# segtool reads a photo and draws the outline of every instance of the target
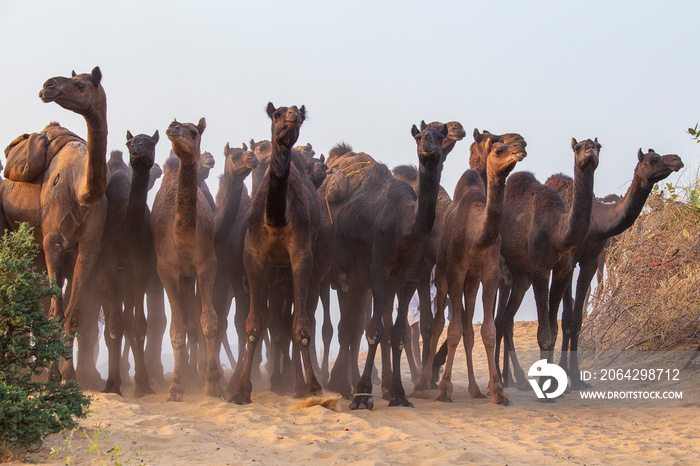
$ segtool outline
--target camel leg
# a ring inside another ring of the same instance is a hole
[[[478,277],[467,277],[465,281],[464,290],[465,308],[464,312],[463,341],[467,362],[469,386],[468,391],[472,398],[486,398],[479,388],[475,378],[473,364],[473,350],[474,342],[473,319],[476,297],[479,286],[479,281]]]
[[[101,244],[101,238],[98,237],[96,240],[84,241],[79,242],[77,252],[76,260],[71,281],[71,294],[65,312],[65,321],[64,328],[67,334],[74,336],[78,328],[80,311],[85,302],[84,290],[91,277],[95,263],[99,255]],[[63,368],[61,372],[64,379],[75,380],[75,372],[72,359],[64,361]]]
[[[455,268],[455,273],[450,277],[448,286],[451,300],[453,304],[453,313],[447,331],[447,346],[448,350],[444,373],[441,381],[438,387],[438,396],[435,401],[452,402],[453,385],[451,380],[453,365],[457,347],[464,334],[463,321],[464,316],[462,295],[465,276],[464,272],[459,268]],[[440,287],[438,294],[438,300],[444,300],[444,288]]]
[[[430,344],[432,336],[433,316],[431,307],[430,286],[430,269],[423,275],[417,289],[419,295],[420,311],[420,331],[423,341],[422,355],[419,357],[422,363],[421,370],[425,368],[427,362],[430,356]]]
[[[595,264],[590,264],[581,262],[578,280],[577,279],[576,298],[574,302],[574,323],[570,339],[570,359],[569,374],[571,378],[571,388],[576,390],[581,389],[590,388],[591,384],[581,381],[578,359],[578,344],[582,323],[585,301],[582,296],[584,291],[589,288],[593,276],[596,272]]]
[[[54,279],[58,287],[63,289],[64,283],[64,252],[62,235],[57,232],[44,236],[43,245],[43,249],[45,256],[47,273],[48,277]],[[63,294],[51,298],[49,316],[55,319],[59,322],[64,322],[65,318],[63,304]],[[50,366],[48,373],[48,379],[53,381],[60,382],[61,376],[57,363],[53,362]]]
[[[502,379],[504,387],[509,385],[509,364],[512,360],[514,375],[515,387],[522,390],[527,390],[531,386],[526,382],[524,373],[517,362],[513,338],[514,317],[521,304],[525,294],[530,286],[529,274],[524,271],[512,268],[513,281],[510,295],[504,311],[501,315],[500,309],[495,319],[496,333],[496,354],[498,354],[501,338],[504,342],[504,352]]]
[[[169,394],[168,401],[183,401],[184,397],[184,392],[182,376],[182,372],[187,364],[186,327],[186,322],[185,309],[183,309],[183,293],[181,279],[176,275],[170,275],[165,267],[158,266],[159,276],[169,300],[171,311],[170,338],[174,354],[174,364],[172,381],[169,390]]]
[[[415,391],[426,390],[433,388],[433,364],[437,350],[438,343],[445,326],[445,318],[444,313],[446,298],[448,291],[447,275],[444,265],[438,264],[436,272],[436,285],[437,291],[436,300],[436,314],[431,325],[432,333],[428,339],[423,332],[423,323],[421,323],[421,329],[424,347],[429,345],[429,349],[426,359],[424,354],[423,366],[419,380],[414,387]],[[421,322],[425,318],[421,309]]]
[[[328,383],[329,377],[329,360],[330,348],[332,341],[334,330],[331,318],[330,309],[330,289],[331,287],[329,273],[324,279],[321,285],[320,298],[322,304],[323,310],[322,339],[323,341],[323,353],[321,369],[319,375],[323,385]]]
[[[384,330],[383,335],[380,341],[382,368],[381,382],[382,398],[388,401],[391,400],[391,390],[393,373],[392,370],[392,351],[393,323],[393,305],[396,294],[393,290],[389,290],[389,285],[387,282],[387,288],[385,292],[385,301],[391,301],[391,309],[387,310],[385,309],[382,316]]]
[[[145,350],[146,365],[148,374],[162,384],[165,384],[164,374],[164,370],[161,359],[163,337],[167,326],[167,319],[165,310],[164,295],[164,289],[154,268],[150,273],[147,288],[147,293],[146,297],[148,310],[147,325],[147,334]]]
[[[311,341],[316,337],[312,334],[308,312],[308,303],[307,296],[313,264],[313,257],[308,251],[312,249],[310,243],[295,254],[290,254],[293,275],[294,297],[293,328],[293,338],[300,351],[306,377],[306,396],[320,395],[322,391],[321,386],[315,376],[311,352],[312,345]],[[299,374],[301,368],[297,365],[297,373]],[[297,378],[297,386],[302,382]]]
[[[416,289],[416,283],[409,282],[401,287],[398,298],[398,309],[396,321],[391,331],[391,341],[393,374],[390,393],[391,397],[389,404],[390,407],[397,406],[413,407],[413,405],[407,398],[401,379],[401,361],[402,351],[404,347],[404,338],[406,334],[408,307],[411,298],[414,294]]]
[[[244,261],[250,287],[250,308],[246,322],[246,336],[247,346],[240,375],[237,379],[232,378],[229,384],[229,392],[234,392],[228,400],[240,405],[251,403],[252,384],[251,379],[251,371],[256,349],[265,329],[268,315],[267,300],[267,291],[269,271],[269,267],[262,265],[248,254],[244,254]],[[266,251],[258,251],[258,254],[262,254]]]
[[[549,283],[550,279],[549,274],[535,271],[531,274],[532,282],[532,286],[536,304],[538,317],[537,341],[540,349],[540,359],[546,359],[550,361],[550,356],[551,330],[549,308]],[[513,360],[514,370],[516,364]]]
[[[498,264],[497,255],[495,260],[490,261],[482,270],[482,281],[483,285],[482,296],[482,301],[484,312],[484,320],[481,329],[481,336],[487,358],[489,373],[489,391],[491,395],[491,402],[498,404],[508,405],[508,401],[496,369],[496,352],[495,348],[496,338],[496,329],[494,319],[494,308],[501,275],[500,267],[489,267],[489,264]]]
[[[574,315],[572,291],[572,284],[568,283],[562,301],[562,308],[563,308],[561,321],[562,331],[562,350],[559,365],[568,373],[570,337],[573,330],[574,322],[575,320]]]
[[[100,278],[102,299],[102,305],[105,315],[105,330],[104,334],[106,343],[108,348],[108,354],[109,368],[107,381],[103,391],[105,393],[115,393],[121,395],[120,389],[122,381],[120,369],[121,353],[121,349],[123,337],[123,324],[121,302],[118,294],[119,290],[112,281],[106,277]],[[105,268],[112,269],[108,264]]]
[[[100,307],[99,291],[96,280],[92,279],[90,285],[85,291],[89,294],[86,297],[86,305],[81,308],[82,313],[79,320],[77,358],[76,371],[77,379],[83,389],[99,390],[103,388],[105,383],[97,369],[96,364],[99,348],[99,328],[98,323],[101,306]]]
[[[248,290],[244,285],[242,281],[234,281],[234,296],[236,304],[234,318],[234,324],[236,329],[238,344],[238,362],[231,380],[237,380],[242,370],[242,363],[246,350],[246,321],[248,316],[250,305],[250,295]]]
[[[338,329],[339,352],[332,369],[329,380],[327,385],[330,390],[340,393],[344,398],[351,398],[352,390],[349,379],[350,363],[350,351],[353,327],[353,315],[359,311],[357,303],[359,300],[353,290],[346,291],[338,290],[337,292],[340,309],[340,318]]]
[[[147,277],[138,277],[134,280],[133,301],[129,306],[133,306],[134,312],[133,326],[131,333],[132,337],[131,346],[134,355],[135,377],[135,386],[134,397],[140,397],[155,393],[151,387],[145,359],[145,341],[147,333],[147,323],[145,313],[144,304],[147,282]]]
[[[200,318],[201,330],[206,341],[206,360],[205,383],[204,393],[209,396],[217,397],[222,396],[224,391],[221,386],[222,371],[219,356],[219,346],[217,345],[218,327],[218,321],[216,311],[213,305],[213,295],[216,271],[216,259],[213,254],[210,259],[197,270],[197,286],[201,304],[201,316]]]

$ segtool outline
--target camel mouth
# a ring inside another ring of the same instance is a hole
[[[207,158],[202,161],[201,166],[204,168],[210,169],[214,168],[215,164],[213,160],[214,159],[212,159]]]
[[[518,153],[516,154],[515,154],[511,157],[514,159],[518,162],[520,162],[526,158],[526,154],[524,153]]]
[[[59,90],[52,93],[48,90],[46,89],[42,89],[39,94],[39,96],[42,101],[42,102],[47,103],[53,102],[63,94],[63,92]]]

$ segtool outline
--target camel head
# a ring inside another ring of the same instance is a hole
[[[296,106],[275,108],[273,104],[269,102],[267,108],[267,115],[272,119],[271,128],[272,135],[271,141],[280,146],[287,148],[291,148],[297,141],[302,123],[305,121],[306,117],[305,105],[298,109]]]
[[[487,171],[487,161],[490,150],[485,147],[490,140],[491,143],[498,142],[506,144],[516,153],[520,154],[523,158],[527,156],[526,149],[527,143],[521,135],[517,133],[507,133],[500,135],[493,134],[486,130],[482,132],[475,128],[473,135],[474,141],[470,147],[470,167],[478,171],[484,177]]]
[[[159,139],[159,134],[157,130],[152,137],[144,134],[140,134],[134,137],[129,130],[126,136],[126,145],[129,151],[130,157],[130,164],[133,169],[139,172],[150,172],[155,162],[155,147]]]
[[[198,185],[200,185],[208,178],[210,171],[215,165],[215,160],[212,154],[207,151],[203,151],[199,157],[198,170]]]
[[[597,168],[599,160],[599,152],[601,147],[596,136],[595,140],[587,139],[577,143],[576,138],[572,138],[572,145],[575,155],[575,164],[580,170],[584,170],[590,168],[594,170]]]
[[[411,133],[416,141],[420,165],[426,168],[432,169],[443,163],[443,156],[442,145],[444,140],[448,133],[448,129],[446,125],[442,125],[439,130],[427,128],[421,131],[414,124],[411,129]]]
[[[487,165],[487,173],[489,178],[494,177],[503,180],[508,176],[515,167],[515,165],[527,156],[520,144],[509,144],[505,142],[487,139],[485,147],[488,152]]]
[[[259,162],[253,151],[248,150],[247,146],[243,143],[242,148],[231,148],[228,142],[224,149],[224,154],[226,158],[224,171],[234,177],[245,177],[249,175],[253,169],[258,168]]]
[[[107,165],[110,173],[114,173],[120,170],[127,172],[129,172],[129,169],[123,159],[123,154],[121,150],[114,150],[110,152],[110,156],[107,162]]]
[[[304,146],[297,146],[295,149],[302,154],[305,159],[311,159],[315,156],[315,152],[311,144],[309,143],[308,143]]]
[[[680,157],[674,154],[660,155],[656,153],[653,149],[649,149],[647,153],[643,153],[641,147],[638,152],[638,158],[639,162],[635,170],[635,179],[639,179],[646,188],[650,189],[656,183],[668,177],[673,172],[679,171],[684,165]]]
[[[269,165],[272,152],[272,147],[270,141],[266,140],[263,140],[256,143],[252,138],[250,144],[250,148],[254,153],[260,164],[265,166]]]
[[[206,127],[206,122],[204,118],[201,118],[198,124],[188,123],[181,123],[176,120],[172,122],[166,131],[167,136],[171,142],[176,155],[183,163],[192,164],[198,163],[200,156],[201,135]]]
[[[325,162],[325,158],[322,154],[320,158],[316,158],[310,157],[306,162],[306,173],[308,177],[312,182],[312,183],[317,190],[323,183],[327,176],[328,167]]]
[[[99,67],[95,67],[91,73],[76,74],[73,70],[71,78],[63,77],[57,77],[51,78],[45,82],[39,96],[44,103],[55,102],[62,107],[84,116],[89,116],[94,114],[98,110],[106,111],[106,99],[104,90],[100,84],[102,76]]]
[[[447,128],[447,135],[443,141],[443,162],[445,161],[448,155],[454,147],[455,143],[462,140],[466,136],[466,132],[461,124],[455,120],[444,124]],[[420,130],[431,129],[439,131],[443,124],[443,123],[436,121],[426,124],[424,120],[421,120]]]

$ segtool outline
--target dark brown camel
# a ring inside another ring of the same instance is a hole
[[[30,182],[14,182],[7,179],[3,183],[2,210],[4,214],[0,220],[0,231],[10,228],[15,229],[20,222],[27,222],[34,228],[37,240],[42,244],[48,274],[62,287],[66,276],[72,276],[70,297],[64,310],[63,298],[52,299],[50,313],[64,323],[65,333],[75,336],[83,306],[83,290],[99,254],[107,207],[105,195],[108,179],[106,160],[107,133],[106,98],[101,82],[101,70],[96,66],[92,72],[78,75],[73,72],[71,77],[55,77],[46,81],[39,95],[43,102],[53,102],[84,117],[88,128],[87,143],[77,141],[66,144],[52,160],[42,176]],[[64,362],[61,374],[65,379],[75,379],[74,362],[70,359]],[[71,258],[68,251],[75,248],[78,254]],[[50,377],[59,376],[55,367],[50,372]]]
[[[221,178],[216,198],[217,209],[214,216],[215,233],[214,238],[217,261],[217,273],[214,291],[214,306],[216,310],[219,323],[219,332],[218,345],[227,340],[226,335],[230,305],[235,295],[237,304],[235,312],[243,312],[247,315],[249,297],[244,296],[248,292],[243,290],[243,284],[239,283],[243,274],[242,249],[236,248],[237,240],[240,236],[239,231],[235,228],[243,198],[248,197],[247,201],[243,203],[243,209],[247,210],[250,204],[249,198],[244,183],[245,178],[259,165],[256,157],[244,143],[241,148],[231,148],[227,142],[224,150],[225,160],[224,173]],[[245,343],[244,334],[239,336],[240,343]],[[239,360],[244,356],[239,344]],[[246,303],[243,311],[243,305],[244,299]]]
[[[683,163],[678,155],[670,154],[662,156],[650,149],[645,155],[640,148],[638,155],[638,162],[635,168],[633,180],[624,197],[617,202],[609,203],[596,200],[593,204],[589,229],[584,241],[573,252],[573,263],[569,262],[572,268],[578,263],[580,269],[576,289],[576,297],[572,302],[572,284],[569,278],[563,300],[562,331],[562,356],[560,366],[568,372],[571,378],[571,389],[583,389],[588,385],[581,381],[577,355],[578,341],[582,322],[584,305],[591,281],[598,268],[598,260],[609,239],[620,234],[634,224],[655,184],[682,168]],[[569,207],[573,182],[569,177],[559,177],[555,180],[548,180],[546,184],[554,187]]]
[[[169,401],[182,401],[184,392],[182,373],[187,361],[186,326],[194,311],[195,285],[196,280],[198,295],[201,300],[201,327],[206,339],[207,363],[205,378],[205,394],[218,397],[221,393],[220,385],[221,373],[217,350],[217,318],[212,302],[217,263],[214,248],[214,221],[211,209],[202,192],[197,185],[197,172],[200,153],[201,135],[207,125],[203,117],[197,125],[173,121],[166,133],[179,160],[179,167],[174,166],[170,159],[160,188],[154,202],[151,222],[156,248],[158,274],[169,299],[171,310],[171,342],[175,356],[173,378],[169,391]]]
[[[267,107],[267,113],[271,120],[271,144],[272,150],[270,166],[253,198],[245,243],[244,262],[250,288],[251,306],[246,325],[247,348],[240,377],[236,380],[232,400],[238,404],[251,403],[251,372],[255,350],[265,328],[268,311],[268,286],[272,267],[290,267],[293,276],[294,304],[293,338],[295,346],[296,392],[297,396],[318,394],[322,391],[312,368],[309,346],[312,338],[307,310],[307,297],[309,281],[313,270],[313,245],[320,223],[318,197],[312,183],[292,160],[292,148],[298,139],[300,128],[305,118],[305,107],[276,107],[270,102]],[[305,369],[306,382],[304,391],[304,376]]]
[[[416,141],[419,161],[419,195],[405,182],[393,177],[387,167],[381,164],[373,164],[368,170],[367,178],[340,210],[334,221],[334,267],[337,278],[341,318],[338,331],[340,351],[332,376],[340,376],[341,395],[346,390],[351,341],[356,338],[357,327],[353,322],[362,321],[366,311],[367,296],[370,289],[373,297],[373,312],[366,333],[369,344],[369,350],[364,370],[354,394],[350,409],[374,409],[371,378],[377,346],[383,340],[382,362],[383,376],[382,384],[391,406],[413,406],[407,399],[401,380],[400,361],[403,345],[408,304],[422,274],[421,268],[429,235],[434,222],[443,159],[442,144],[447,132],[446,125],[439,131],[428,129],[421,131],[414,125],[410,130]],[[398,315],[392,327],[393,299],[398,293],[399,299]],[[388,350],[390,338],[391,344],[391,357]]]
[[[514,318],[525,293],[532,283],[538,315],[538,328],[537,337],[542,357],[551,361],[558,329],[557,310],[565,289],[557,287],[566,271],[554,269],[562,257],[582,242],[589,228],[593,198],[593,176],[598,165],[600,144],[590,139],[579,142],[572,138],[572,146],[575,155],[573,203],[569,209],[553,189],[538,182],[530,172],[518,172],[509,177],[506,185],[501,227],[502,246],[501,253],[512,276],[513,286],[504,313],[498,313],[495,320],[497,332],[496,355],[500,348],[500,339],[504,338],[503,384],[508,387],[509,354],[512,359],[517,388],[527,386],[523,372],[514,353],[513,332]],[[552,291],[549,286],[551,276]]]
[[[436,219],[430,234],[423,269],[423,275],[417,289],[420,303],[420,332],[424,342],[429,342],[432,331],[433,314],[431,307],[430,281],[432,272],[436,259],[438,244],[446,212],[452,201],[449,195],[441,185],[438,197],[438,202],[436,210]],[[462,125],[457,121],[451,121],[444,124],[448,127],[448,133],[442,143],[443,157],[443,163],[456,144],[465,137],[466,133]],[[422,355],[412,355],[412,345],[406,345],[409,364],[414,380],[420,375],[421,365],[413,361],[428,361],[429,345],[424,343]],[[393,170],[394,176],[408,182],[417,193],[419,188],[417,170],[400,166]],[[443,123],[435,121],[428,124],[421,120],[420,131],[427,128],[439,131]]]
[[[506,178],[514,168],[526,155],[521,145],[509,145],[488,140],[485,145],[487,152],[487,175],[490,181],[486,191],[478,172],[472,169],[465,171],[455,189],[455,198],[446,216],[438,251],[436,275],[438,313],[442,316],[442,311],[448,292],[453,305],[453,312],[447,332],[448,353],[444,374],[439,386],[438,401],[452,401],[452,369],[456,349],[463,335],[468,368],[469,392],[472,397],[484,397],[477,385],[473,370],[472,353],[474,338],[472,322],[479,282],[483,285],[483,301],[484,317],[481,334],[488,361],[491,401],[508,405],[496,368],[494,347],[496,336],[493,308],[501,277],[500,268],[500,231]],[[432,360],[424,367],[424,377],[430,380],[432,376]],[[434,326],[441,330],[445,323],[443,319]]]
[[[114,164],[106,194],[109,204],[105,229],[102,240],[102,248],[96,269],[103,309],[105,313],[105,339],[109,352],[109,372],[104,392],[120,394],[122,380],[120,369],[122,338],[126,335],[134,355],[136,386],[134,396],[139,397],[152,393],[145,365],[144,348],[146,333],[146,321],[144,300],[151,267],[150,256],[153,244],[147,200],[150,172],[155,160],[155,147],[159,137],[157,130],[152,137],[142,134],[135,136],[127,132],[127,146],[129,150],[131,171]],[[124,331],[125,326],[129,328],[128,332]]]

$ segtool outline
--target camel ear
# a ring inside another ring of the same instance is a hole
[[[251,139],[250,141],[250,145],[251,149],[252,150],[254,151],[257,144],[254,140],[255,139]]]
[[[574,148],[575,148],[575,147],[578,143],[575,138],[572,138],[572,140],[571,147]]]
[[[649,147],[648,152],[655,153],[656,153],[654,149],[650,148]]]
[[[101,70],[96,66],[92,71],[92,75],[91,79],[94,85],[98,86],[100,82],[102,77]]]
[[[323,154],[322,154],[319,159],[321,163],[325,163],[325,158]]]
[[[448,133],[448,128],[446,124],[443,124],[440,130],[440,135],[441,133],[443,137],[446,137]]]
[[[306,114],[305,105],[301,105],[303,106],[299,109],[302,117],[302,121],[303,123],[306,119]]]
[[[641,162],[644,160],[644,152],[643,154],[641,147],[638,152],[638,161]]]
[[[131,134],[129,130],[127,130],[127,132],[126,137],[127,141],[133,139],[133,137],[132,132]]]
[[[152,137],[152,138],[156,144],[159,140],[159,134],[158,130],[156,130]]]
[[[248,148],[245,143],[242,143],[242,146],[243,150],[247,152],[248,150]]]
[[[482,135],[476,127],[474,130],[473,136],[475,141],[475,142],[480,143],[482,138]]]
[[[201,135],[204,131],[206,127],[206,121],[204,117],[202,117],[199,121],[197,127],[200,134]]]
[[[76,72],[73,70],[72,69],[71,76],[72,77],[73,77],[77,76]]]
[[[414,140],[419,133],[420,135],[420,132],[416,126],[417,125],[413,124],[411,129],[411,133],[414,138]]]
[[[266,111],[269,117],[272,119],[272,117],[276,109],[275,108],[272,102],[269,102],[267,106]]]
[[[230,150],[230,147],[229,142],[227,142],[224,149],[224,155],[227,156]]]
[[[426,129],[427,125],[424,120],[421,120],[420,126],[420,130],[422,131]]]

